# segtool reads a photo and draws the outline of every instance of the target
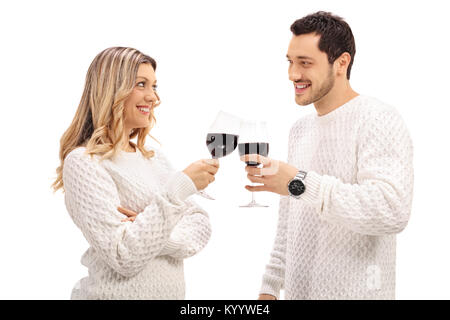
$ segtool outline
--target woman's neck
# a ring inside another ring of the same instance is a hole
[[[127,152],[136,152],[136,145],[132,142],[130,141],[128,145],[126,147],[124,151]]]

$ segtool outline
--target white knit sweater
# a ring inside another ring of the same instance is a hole
[[[90,247],[80,261],[88,268],[89,276],[82,279],[76,284],[72,292],[71,299],[183,299],[185,295],[183,264],[183,259],[193,255],[202,249],[209,239],[211,230],[208,217],[205,211],[187,198],[197,191],[190,177],[181,172],[176,172],[160,151],[156,150],[153,158],[145,159],[138,149],[135,153],[122,152],[115,159],[99,161],[99,156],[90,157],[84,154],[85,148],[81,147],[74,150],[66,157],[63,169],[63,177],[66,207],[75,224],[80,228]],[[126,217],[117,210],[118,205],[139,213],[134,222],[120,222]]]
[[[300,170],[307,171],[305,182],[306,191],[300,198],[282,197],[280,201],[279,219],[274,247],[264,275],[261,291],[279,297],[280,289],[285,288],[285,299],[395,299],[396,234],[404,229],[409,219],[411,209],[413,189],[413,146],[407,129],[401,117],[395,109],[373,98],[360,95],[333,111],[323,116],[313,113],[304,117],[295,123],[290,131],[288,162]]]

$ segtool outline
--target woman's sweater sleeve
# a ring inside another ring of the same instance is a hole
[[[278,300],[280,297],[280,290],[284,288],[284,287],[286,252],[287,236],[287,225],[289,206],[289,197],[284,197],[282,196],[280,200],[278,220],[276,235],[272,251],[270,257],[269,263],[267,264],[260,291],[261,294],[269,294],[275,296]]]
[[[406,227],[411,210],[414,178],[413,165],[413,148],[411,139],[407,129],[399,114],[393,109],[388,108],[376,112],[369,122],[364,124],[361,130],[357,153],[357,184],[344,183],[338,178],[309,171],[305,180],[306,190],[299,201],[303,200],[315,206],[317,212],[321,218],[332,223],[341,225],[355,232],[368,235],[383,235],[399,233]]]
[[[148,262],[159,254],[169,238],[173,226],[171,222],[180,210],[179,202],[189,195],[189,185],[193,182],[179,174],[172,177],[165,189],[170,190],[162,193],[172,194],[171,198],[157,194],[153,195],[153,201],[139,214],[139,218],[132,222],[122,222],[124,216],[117,209],[120,204],[118,193],[114,182],[109,174],[96,160],[85,154],[72,152],[65,159],[63,171],[63,178],[65,193],[65,202],[69,213],[75,223],[81,230],[86,239],[102,260],[118,273],[125,277],[131,277],[141,272]]]
[[[192,200],[190,199],[184,199],[180,216],[176,217],[175,225],[160,255],[167,255],[179,259],[187,258],[193,256],[204,248],[209,240],[211,235],[211,226],[207,212]],[[162,152],[158,151],[157,153],[157,157],[161,164],[166,168],[169,175],[176,172],[172,164]]]
[[[182,259],[190,257],[196,254],[204,248],[209,240],[211,235],[211,227],[207,213],[191,200],[186,200],[187,205],[186,208],[182,214],[182,216],[173,229],[167,242],[166,245],[160,254],[163,255],[169,255],[178,259]]]

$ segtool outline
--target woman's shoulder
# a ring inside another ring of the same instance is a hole
[[[86,153],[86,147],[82,146],[78,147],[77,147],[68,153],[65,159],[65,161],[87,161],[87,160],[91,161],[98,160],[100,157],[97,155],[90,155]]]
[[[107,185],[112,185],[112,181],[111,176],[107,169],[101,163],[99,160],[100,156],[87,154],[85,147],[78,147],[69,153],[64,160],[63,169],[63,178],[65,190],[76,190],[82,188],[91,188],[92,186]]]
[[[101,155],[91,155],[86,153],[86,147],[81,146],[74,149],[70,152],[67,155],[64,162],[66,166],[66,164],[74,164],[78,166],[82,166],[97,167],[102,163],[106,166],[106,163],[115,162],[110,159],[106,159],[101,162]],[[169,167],[171,166],[170,162],[167,157],[163,149],[152,146],[145,145],[144,147],[147,152],[151,152],[154,154],[152,156],[146,159],[145,158],[141,151],[137,150],[136,153],[122,153],[121,155],[127,159],[136,159],[136,155],[143,158],[144,160],[159,163]],[[113,159],[118,161],[121,159],[120,154],[117,159]]]
[[[94,170],[98,170],[99,166],[99,160],[100,156],[96,155],[90,155],[86,153],[86,147],[77,147],[67,154],[64,160],[64,164],[63,169],[65,171],[71,168],[78,170],[85,168],[90,171]]]
[[[86,151],[86,147],[80,146],[81,147],[77,147],[71,151],[67,154],[66,159],[73,157],[77,157],[82,156],[85,152]]]

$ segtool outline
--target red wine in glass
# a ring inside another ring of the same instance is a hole
[[[226,156],[233,152],[236,148],[238,143],[238,135],[241,123],[241,119],[224,111],[220,111],[217,115],[213,123],[209,128],[206,140],[206,146],[213,159],[218,159]],[[203,190],[199,190],[198,194],[208,199],[215,200]]]
[[[255,154],[261,155],[262,156],[267,157],[269,152],[269,143],[263,142],[253,142],[251,143],[239,143],[238,147],[240,156]],[[250,166],[257,166],[261,164],[255,161],[246,161],[246,164]]]
[[[233,134],[219,133],[207,133],[206,143],[207,147],[212,156],[213,159],[217,159],[228,155],[233,152],[236,148],[238,143],[238,135]]]
[[[269,151],[269,137],[267,129],[267,126],[265,122],[249,121],[243,121],[241,122],[239,142],[238,148],[240,157],[248,155],[259,155],[267,158]],[[268,207],[267,205],[261,204],[255,201],[255,196],[253,191],[252,194],[252,200],[247,204],[239,206],[242,207],[250,208],[254,207]],[[245,163],[249,166],[256,167],[260,166],[260,163],[254,159],[251,158]]]

